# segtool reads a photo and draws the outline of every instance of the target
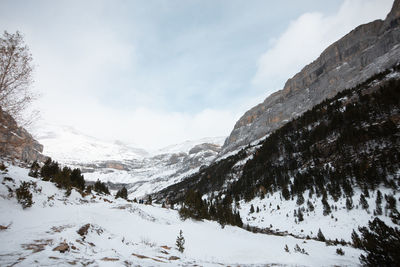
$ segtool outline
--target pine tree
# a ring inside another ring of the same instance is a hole
[[[116,199],[120,197],[120,198],[127,199],[128,195],[127,189],[124,186],[122,189],[118,190],[118,191],[115,197]]]
[[[297,199],[296,204],[299,206],[303,204],[305,200],[304,199],[303,194],[300,193],[300,195],[299,193]]]
[[[304,220],[303,212],[302,212],[300,208],[299,208],[297,213],[298,221],[300,222]]]
[[[353,244],[352,243],[353,247],[357,248],[361,248],[362,247],[362,243],[360,238],[358,234],[356,233],[354,229],[353,230],[353,231],[351,235],[352,240]]]
[[[366,210],[369,208],[369,205],[366,199],[364,194],[361,194],[360,196],[360,200],[359,202],[362,208]]]
[[[319,229],[317,235],[317,240],[325,242],[323,241],[326,241],[325,237],[322,232],[320,228]]]
[[[346,209],[349,210],[353,209],[354,207],[353,202],[351,197],[347,197],[349,198],[346,198]]]
[[[184,250],[185,239],[184,239],[182,230],[181,229],[178,238],[177,236],[176,242],[176,246],[179,252],[180,251],[182,254]]]
[[[369,228],[365,227],[358,228],[362,235],[361,242],[361,248],[368,253],[365,255],[361,255],[360,258],[361,263],[365,266],[398,266],[400,261],[399,246],[400,248],[400,232],[398,228],[393,228],[386,225],[383,221],[379,220],[379,218],[376,218],[368,224]]]
[[[282,190],[282,195],[285,200],[289,200],[290,198],[290,193],[286,184],[285,185]]]
[[[382,215],[383,211],[382,213],[382,194],[378,189],[377,193],[376,202],[376,207],[375,214],[378,215]]]
[[[151,205],[152,205],[152,199],[151,195],[148,195],[148,198],[146,204]]]
[[[254,213],[255,209],[254,211],[254,207],[251,203],[250,212],[250,213]]]
[[[322,199],[323,209],[323,215],[326,216],[331,213],[331,207],[330,207],[328,202],[326,198],[327,197],[323,197]]]
[[[307,203],[308,208],[310,212],[313,212],[315,208],[314,207],[314,206],[310,200],[308,200]]]

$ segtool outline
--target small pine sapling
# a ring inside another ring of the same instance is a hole
[[[182,254],[184,250],[185,239],[184,239],[182,230],[181,229],[179,235],[176,240],[176,244],[178,251],[180,251]]]
[[[286,244],[284,248],[285,252],[290,253],[290,251],[287,244]]]

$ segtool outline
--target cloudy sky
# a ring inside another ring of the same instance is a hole
[[[272,1],[266,0],[241,1],[233,0],[154,0],[133,1],[89,0],[47,1],[35,0],[0,0],[0,31],[21,31],[33,55],[36,68],[34,89],[42,94],[35,106],[41,113],[41,120],[35,127],[50,123],[69,125],[87,134],[109,140],[117,139],[147,149],[153,149],[180,142],[204,137],[229,135],[237,119],[249,108],[262,101],[271,93],[282,88],[285,81],[317,57],[327,46],[347,33],[357,25],[377,19],[383,19],[390,10],[393,0],[305,0],[301,1],[291,0]]]

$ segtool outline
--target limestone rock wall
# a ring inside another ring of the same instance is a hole
[[[42,155],[43,150],[43,146],[33,138],[31,134],[23,128],[18,126],[15,120],[9,114],[0,109],[0,157],[4,158],[17,159],[22,161],[28,163],[35,161],[44,161],[47,157]]]
[[[367,78],[400,62],[400,0],[395,0],[392,10],[384,21],[378,20],[359,26],[342,38],[325,49],[321,55],[313,62],[306,66],[298,73],[287,81],[283,89],[269,96],[260,104],[247,111],[236,123],[233,130],[222,147],[222,154],[232,151],[262,137],[321,102],[325,99],[335,95],[340,91],[353,87]]]

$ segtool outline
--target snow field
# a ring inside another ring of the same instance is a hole
[[[277,236],[262,234],[255,234],[236,227],[227,226],[223,228],[215,222],[206,221],[202,222],[189,220],[181,221],[177,211],[154,206],[131,203],[121,199],[116,200],[111,196],[90,195],[83,197],[73,189],[69,197],[65,197],[65,191],[57,189],[52,183],[39,180],[27,176],[28,170],[13,166],[8,166],[8,172],[0,174],[0,225],[8,228],[0,231],[0,265],[29,266],[69,266],[73,263],[79,265],[102,266],[188,266],[196,264],[202,266],[241,265],[257,266],[271,264],[294,266],[357,266],[361,251],[344,246],[345,256],[336,255],[336,248],[317,241],[297,239],[290,236]],[[19,186],[20,181],[36,181],[37,192],[33,192],[33,206],[24,210],[14,197],[9,197],[8,185],[12,190]],[[177,252],[174,242],[181,229],[186,240],[184,253]],[[63,253],[52,250],[62,243],[68,244],[70,250]],[[85,224],[90,224],[87,234],[83,237],[76,232]],[[296,244],[303,248],[309,255],[293,251]],[[4,181],[4,177],[10,177],[16,182]],[[290,253],[284,251],[285,244],[289,247]]]

